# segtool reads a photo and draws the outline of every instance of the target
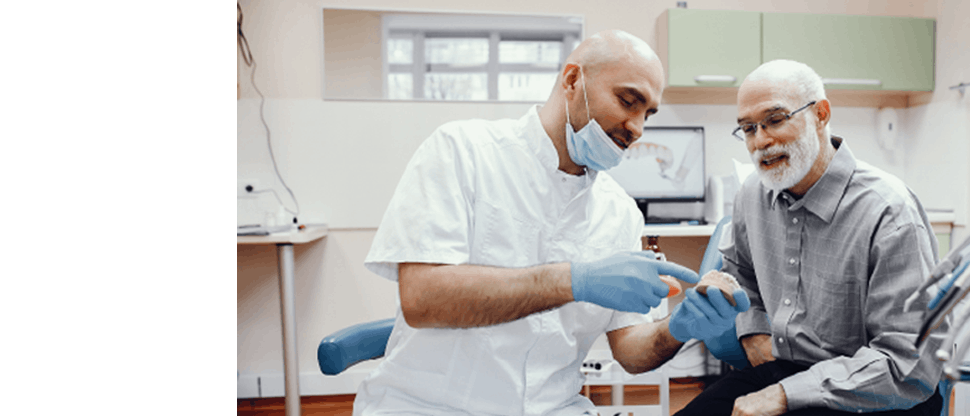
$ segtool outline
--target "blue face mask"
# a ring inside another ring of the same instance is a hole
[[[580,72],[583,80],[584,98],[587,108],[588,124],[575,133],[569,119],[568,102],[566,104],[567,123],[566,128],[567,149],[570,157],[576,164],[590,168],[597,171],[605,171],[618,165],[623,154],[623,150],[615,143],[596,121],[589,116],[588,98],[586,92],[585,80],[580,67]]]

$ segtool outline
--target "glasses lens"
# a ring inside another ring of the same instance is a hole
[[[772,129],[781,127],[787,120],[788,116],[783,113],[778,113],[768,117],[764,120],[764,124],[767,128]]]

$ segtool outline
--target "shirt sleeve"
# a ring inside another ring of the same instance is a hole
[[[365,267],[377,274],[393,281],[397,281],[398,264],[404,262],[451,264],[467,263],[470,255],[469,240],[472,211],[471,204],[473,167],[470,149],[457,132],[461,129],[449,129],[447,124],[434,132],[417,150],[407,166],[385,213],[365,261]]]
[[[868,412],[910,408],[924,401],[934,392],[941,375],[942,364],[932,356],[940,345],[947,326],[943,324],[918,351],[915,344],[922,321],[921,310],[925,310],[930,296],[925,291],[911,312],[903,312],[903,303],[908,295],[914,292],[928,273],[934,262],[935,257],[929,230],[917,221],[884,224],[876,232],[869,255],[872,267],[865,307],[866,313],[865,321],[868,343],[850,357],[843,356],[819,362],[807,370],[782,380],[790,411],[807,407],[825,407],[850,411]]]
[[[738,192],[734,205],[731,226],[726,230],[719,248],[722,254],[723,263],[721,271],[735,277],[750,299],[751,305],[748,310],[739,314],[736,319],[736,329],[738,338],[753,334],[771,334],[771,329],[764,304],[760,294],[751,257],[747,236],[746,222],[744,216],[745,210],[743,205],[746,198],[742,197],[742,192]]]

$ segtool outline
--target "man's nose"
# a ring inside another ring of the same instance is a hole
[[[643,131],[643,127],[645,123],[645,116],[641,117],[637,116],[632,118],[626,122],[626,129],[629,133],[629,144],[634,142],[639,139],[642,135]]]
[[[757,124],[755,135],[748,139],[749,145],[753,146],[754,150],[759,150],[764,149],[768,147],[773,143],[773,139],[765,130],[763,126]]]

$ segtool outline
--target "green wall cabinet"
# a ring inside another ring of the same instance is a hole
[[[935,23],[933,19],[897,17],[777,13],[763,13],[762,28],[763,62],[778,59],[791,59],[809,64],[824,79],[827,89],[861,89],[911,91],[932,91],[934,87],[934,53]]]
[[[755,69],[761,62],[761,12],[669,9],[659,18],[658,31],[661,58],[666,53],[665,65],[669,86],[696,87],[712,86],[717,87],[738,87],[748,73]]]
[[[789,13],[769,13],[736,11],[678,9],[667,9],[658,20],[658,53],[664,62],[669,87],[738,87],[745,77],[761,63],[777,59],[791,59],[805,63],[814,68],[826,83],[826,90],[868,90],[916,94],[934,89],[935,20],[923,18]],[[718,89],[704,89],[709,93]]]

